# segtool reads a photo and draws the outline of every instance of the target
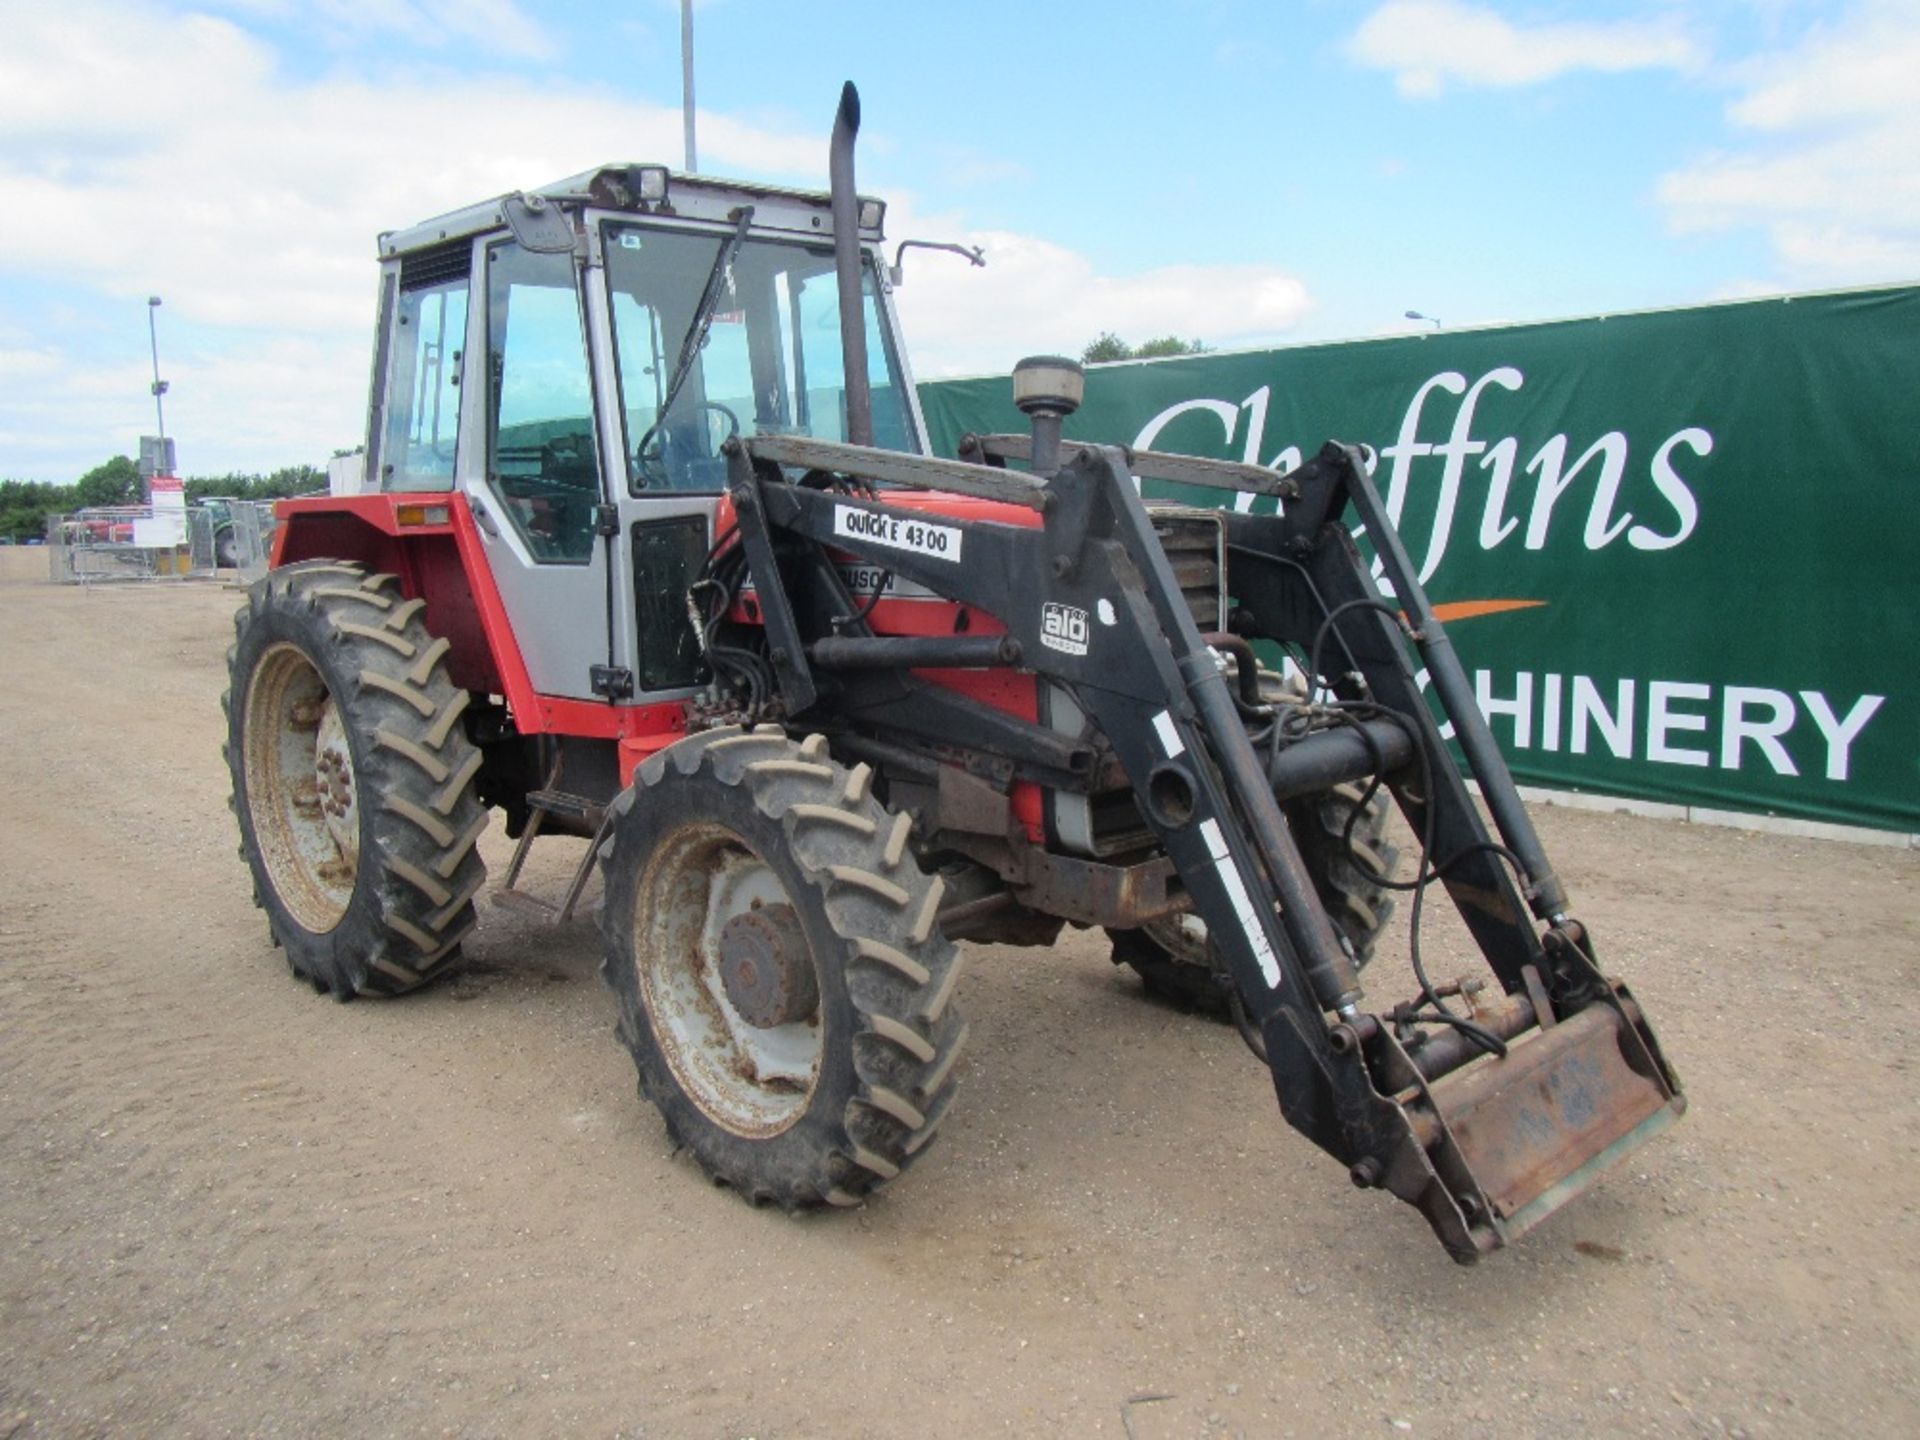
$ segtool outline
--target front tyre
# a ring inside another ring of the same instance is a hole
[[[603,844],[605,976],[620,1005],[619,1034],[634,1055],[642,1094],[659,1107],[671,1136],[714,1178],[754,1202],[795,1210],[856,1203],[923,1154],[951,1102],[966,1027],[951,1002],[961,966],[958,952],[936,929],[944,882],[924,875],[906,846],[911,823],[873,798],[869,766],[839,766],[818,734],[798,743],[776,728],[714,730],[684,740],[648,760],[614,806],[611,833]]]
[[[449,642],[429,634],[419,618],[425,602],[401,596],[395,579],[351,563],[319,561],[278,568],[254,584],[235,620],[236,642],[229,654],[227,759],[243,857],[252,869],[255,897],[295,973],[337,998],[394,994],[415,988],[450,968],[476,919],[473,902],[486,874],[475,845],[488,820],[472,785],[482,760],[459,723],[469,695],[451,683],[444,664]]]

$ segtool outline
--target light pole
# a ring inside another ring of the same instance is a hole
[[[681,35],[683,86],[683,122],[686,172],[697,173],[697,163],[695,139],[695,111],[693,47],[693,0],[681,0]]]
[[[1404,312],[1407,319],[1429,323],[1433,325],[1437,332],[1441,327],[1441,321],[1436,317],[1424,314],[1416,310],[1410,309]]]
[[[162,298],[156,295],[148,298],[150,339],[153,373],[151,392],[155,400],[159,453],[156,459],[156,470],[164,465],[170,472],[171,468],[167,461],[162,398],[168,390],[167,382],[161,379],[158,365],[156,312],[162,303]]]

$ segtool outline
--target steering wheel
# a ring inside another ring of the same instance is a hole
[[[664,416],[644,432],[636,446],[634,458],[639,475],[648,487],[670,487],[671,481],[665,464],[667,431]],[[740,432],[740,419],[729,407],[718,402],[702,401],[691,406],[696,413],[706,411],[716,412],[725,418],[728,428],[723,440],[737,437]]]

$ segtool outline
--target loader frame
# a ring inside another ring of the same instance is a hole
[[[1169,862],[1145,909],[1183,901],[1204,918],[1245,1034],[1268,1065],[1287,1122],[1349,1167],[1356,1185],[1385,1188],[1421,1210],[1451,1255],[1464,1263],[1509,1242],[1590,1184],[1614,1160],[1676,1119],[1686,1102],[1632,996],[1602,975],[1473,698],[1474,694],[1355,450],[1333,444],[1289,476],[1242,466],[1067,443],[1047,477],[1005,468],[1033,452],[1027,436],[969,437],[958,462],[783,436],[728,441],[730,495],[785,713],[853,751],[886,758],[885,726],[927,738],[961,733],[1028,779],[1084,787],[1109,746]],[[1352,956],[1330,923],[1279,807],[1284,796],[1370,776],[1389,788],[1425,850],[1417,886],[1442,882],[1505,994],[1460,1016],[1421,972],[1421,996],[1384,1014],[1368,1012]],[[1218,641],[1200,634],[1133,476],[1276,496],[1275,516],[1222,512],[1236,637],[1285,644],[1308,656],[1339,723],[1257,755]],[[1005,622],[1005,636],[902,637],[874,634],[837,569],[849,555]],[[1068,687],[1092,722],[1085,743],[1024,724],[913,676],[916,668],[1013,666]],[[885,486],[941,491],[1032,511],[1039,525],[966,518],[890,502]],[[1002,871],[1037,910],[1058,909],[1058,887],[1010,862]],[[1490,832],[1441,736],[1440,719],[1450,720],[1495,826]],[[954,828],[966,794],[944,787],[922,829]],[[1386,601],[1345,524],[1354,514],[1398,603]],[[1143,887],[1113,882],[1114,911],[1085,918],[1124,925]],[[1429,673],[1438,719],[1422,696],[1415,656]]]

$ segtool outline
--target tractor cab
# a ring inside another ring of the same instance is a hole
[[[850,438],[834,229],[828,196],[671,173],[659,166],[610,165],[381,236],[381,289],[368,449],[369,490],[457,494],[471,517],[534,691],[545,696],[623,700],[680,697],[697,678],[681,597],[708,548],[727,473],[721,447],[730,437],[797,436],[836,442]],[[878,257],[884,204],[858,200],[859,273],[873,445],[922,454],[925,432]]]

